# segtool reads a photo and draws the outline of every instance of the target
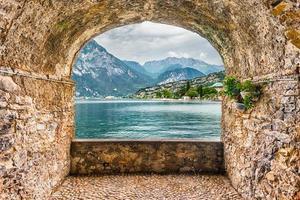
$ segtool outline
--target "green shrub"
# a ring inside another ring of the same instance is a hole
[[[253,108],[254,106],[253,101],[251,96],[248,95],[244,97],[243,100],[243,104],[244,102],[245,107],[247,110]]]
[[[231,76],[229,76],[224,79],[224,94],[232,99],[238,99],[240,95],[240,89],[241,85],[240,81],[238,81],[235,77]]]
[[[248,80],[244,81],[244,82],[240,84],[240,90],[246,92],[255,92],[256,90],[256,86],[251,82],[253,81]]]
[[[229,76],[225,78],[224,83],[224,94],[232,99],[235,99],[236,101],[244,104],[246,109],[250,109],[254,107],[254,102],[257,101],[261,94],[261,86],[253,84],[252,80],[247,80],[243,82],[238,81],[235,77]],[[245,92],[246,93],[242,93],[243,97],[241,96],[241,92]]]

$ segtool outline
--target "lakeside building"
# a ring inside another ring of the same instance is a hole
[[[223,83],[219,82],[214,83],[212,86],[209,87],[214,88],[219,92],[223,90]]]

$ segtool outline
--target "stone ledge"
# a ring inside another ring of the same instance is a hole
[[[154,142],[161,143],[221,143],[220,141],[216,140],[197,139],[186,139],[182,138],[184,139],[74,139],[73,138],[72,143],[112,143],[137,143],[135,142],[142,143],[150,143]]]
[[[224,173],[223,145],[222,142],[190,140],[76,140],[72,142],[71,149],[71,174],[75,175],[98,174],[140,173],[158,173],[162,174],[175,173]]]

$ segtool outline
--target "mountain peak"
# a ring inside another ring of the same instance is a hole
[[[128,66],[125,62],[117,58],[108,52],[100,45],[94,40],[90,40],[81,50],[78,57],[76,62],[73,68],[73,78],[76,82],[76,92],[77,96],[124,96],[137,90],[142,87],[148,86],[152,83],[152,79],[149,77]]]
[[[159,85],[164,84],[181,80],[189,80],[194,78],[199,77],[205,76],[206,75],[197,70],[193,68],[189,67],[184,67],[186,68],[178,68],[171,70],[165,72],[161,74],[158,78],[158,83]]]
[[[100,51],[104,51],[107,52],[107,51],[104,47],[100,45],[93,39],[92,39],[89,41],[83,46],[82,51],[87,50],[92,50],[96,49]]]
[[[148,72],[153,73],[161,73],[165,71],[166,71],[166,69],[172,65],[174,65],[178,64],[183,66],[184,67],[190,67],[198,70],[205,74],[221,71],[224,69],[223,66],[212,65],[205,62],[204,61],[193,58],[187,58],[183,57],[179,58],[175,57],[167,57],[167,58],[160,60],[150,61],[146,62],[143,66]]]

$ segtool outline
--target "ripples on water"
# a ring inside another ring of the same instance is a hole
[[[76,104],[76,138],[112,139],[180,139],[178,138],[194,139],[220,140],[220,130],[221,108],[221,104],[214,102],[196,103],[194,102],[162,101],[93,101],[78,101]]]

